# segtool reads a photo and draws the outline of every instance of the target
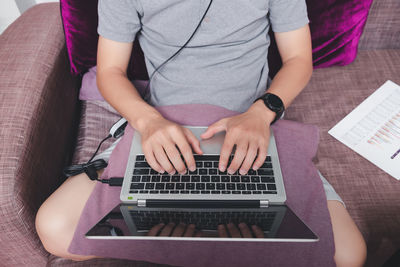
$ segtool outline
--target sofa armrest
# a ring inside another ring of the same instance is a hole
[[[34,222],[36,213],[40,205],[62,181],[61,171],[72,152],[79,110],[78,100],[77,79],[70,75],[58,2],[37,5],[27,11],[0,35],[0,149],[0,209],[1,213],[0,224],[3,230],[0,235],[0,260],[2,266],[44,266],[47,262],[48,254],[43,248],[36,233]]]

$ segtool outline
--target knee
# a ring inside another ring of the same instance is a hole
[[[64,252],[68,247],[70,240],[69,240],[73,233],[71,234],[70,224],[68,222],[68,217],[64,214],[56,207],[44,202],[40,208],[36,216],[35,224],[36,230],[43,245],[46,250],[50,253],[58,256]]]
[[[336,251],[334,257],[335,262],[338,267],[363,267],[366,260],[367,253],[366,246],[364,239],[361,236],[356,239],[350,240],[347,244],[343,244],[343,246],[336,247]]]

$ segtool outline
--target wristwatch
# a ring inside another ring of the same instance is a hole
[[[285,108],[283,102],[277,95],[269,93],[267,93],[262,96],[258,98],[253,102],[255,102],[261,99],[262,99],[267,108],[276,113],[275,119],[271,122],[271,125],[275,122],[281,117],[284,112]]]

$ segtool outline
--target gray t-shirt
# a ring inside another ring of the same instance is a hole
[[[305,0],[214,0],[207,15],[193,39],[182,51],[155,74],[150,85],[150,103],[155,106],[195,103],[217,105],[232,110],[242,112],[246,111],[257,97],[261,96],[267,88],[268,80],[268,66],[267,57],[270,40],[268,34],[269,26],[275,32],[285,32],[297,29],[307,24],[308,20]],[[189,39],[209,4],[209,0],[99,0],[98,12],[99,16],[98,33],[105,38],[120,42],[132,42],[136,34],[143,50],[148,73],[151,75],[156,68],[172,55]]]

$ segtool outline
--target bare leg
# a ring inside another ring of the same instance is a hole
[[[332,200],[328,200],[328,210],[329,210],[332,223],[334,238],[334,243],[336,249],[334,258],[337,266],[340,267],[344,266],[347,267],[358,266],[356,267],[363,266],[366,259],[366,245],[364,240],[359,230],[347,211],[343,204],[338,201]]]
[[[89,179],[85,173],[68,178],[41,206],[36,216],[36,230],[46,250],[52,254],[57,256],[74,260],[85,260],[93,258],[95,256],[89,256],[75,255],[68,252],[68,248],[71,242],[81,214],[86,203],[95,186],[96,182]]]

